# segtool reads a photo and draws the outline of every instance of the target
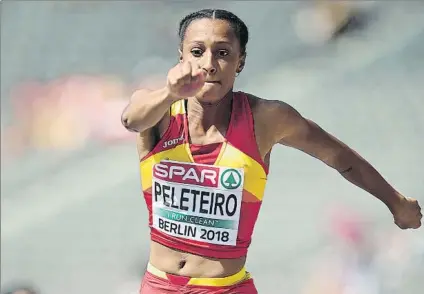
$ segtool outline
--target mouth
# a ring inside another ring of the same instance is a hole
[[[218,81],[207,81],[204,83],[216,84],[220,84],[220,82]]]

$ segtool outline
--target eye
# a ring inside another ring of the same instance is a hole
[[[228,55],[229,54],[228,50],[226,50],[222,49],[218,51],[219,58],[220,57],[224,57]]]
[[[191,51],[192,55],[195,57],[200,57],[203,53],[203,51],[199,48],[193,48]]]

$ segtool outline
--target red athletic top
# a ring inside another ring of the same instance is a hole
[[[149,214],[149,222],[152,240],[170,248],[203,256],[218,258],[238,258],[246,255],[260,208],[267,179],[268,169],[261,159],[255,137],[252,112],[246,94],[238,92],[234,94],[230,123],[223,143],[205,145],[189,144],[188,123],[185,100],[181,100],[173,104],[170,110],[171,117],[168,129],[153,150],[140,161],[142,187]]]
[[[204,145],[190,144],[190,149],[194,162],[202,164],[208,164],[213,165],[215,162],[220,152],[222,145],[222,143],[211,143],[213,144]]]

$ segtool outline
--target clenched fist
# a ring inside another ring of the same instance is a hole
[[[394,217],[394,221],[397,226],[402,229],[416,229],[420,227],[422,218],[421,208],[418,203],[418,201],[412,198],[406,197],[402,197],[397,204],[393,207],[392,212]]]
[[[199,92],[205,83],[205,72],[198,65],[194,63],[189,61],[184,61],[186,62],[179,63],[168,72],[167,81],[167,86],[170,94],[174,97],[181,99],[194,96]]]

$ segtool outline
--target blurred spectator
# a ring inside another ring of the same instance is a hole
[[[33,287],[20,285],[21,286],[14,286],[6,288],[2,293],[3,294],[39,294],[38,290],[35,290]]]
[[[88,142],[95,141],[106,144],[114,142],[131,140],[135,137],[120,126],[120,115],[127,102],[132,91],[141,85],[147,87],[154,87],[158,78],[148,77],[138,82],[132,88],[117,78],[108,76],[80,76],[76,75],[58,79],[45,83],[34,81],[22,83],[13,89],[11,93],[11,98],[13,102],[13,117],[12,124],[2,126],[2,160],[19,155],[29,150],[75,150],[84,147]]]
[[[331,215],[330,232],[332,237],[330,237],[331,242],[329,250],[322,255],[312,267],[312,271],[302,294],[402,294],[408,276],[414,278],[417,272],[422,272],[424,268],[423,260],[424,246],[424,240],[419,235],[395,229],[387,231],[378,230],[374,225],[369,223],[361,216],[346,208],[336,206]]]
[[[307,282],[306,287],[303,291],[304,294],[380,294],[380,283],[376,272],[374,259],[376,251],[375,245],[368,230],[369,225],[365,226],[364,219],[350,211],[338,206],[332,216],[330,228],[333,235],[335,243],[328,252],[324,254],[312,268],[311,279]]]
[[[392,229],[380,235],[378,240],[380,245],[376,258],[381,280],[384,281],[383,287],[384,287],[383,294],[403,293],[404,283],[408,283],[408,278],[421,277],[424,272],[424,238],[418,234],[412,234],[409,232],[404,232],[397,229]]]
[[[295,22],[295,28],[298,35],[301,40],[307,43],[316,44],[324,43],[353,29],[357,28],[359,24],[357,16],[358,16],[358,5],[352,1],[328,0],[315,0],[313,5],[302,9],[296,17]]]
[[[37,294],[36,292],[30,289],[26,288],[21,288],[19,289],[13,290],[12,292],[8,292],[5,294]]]

